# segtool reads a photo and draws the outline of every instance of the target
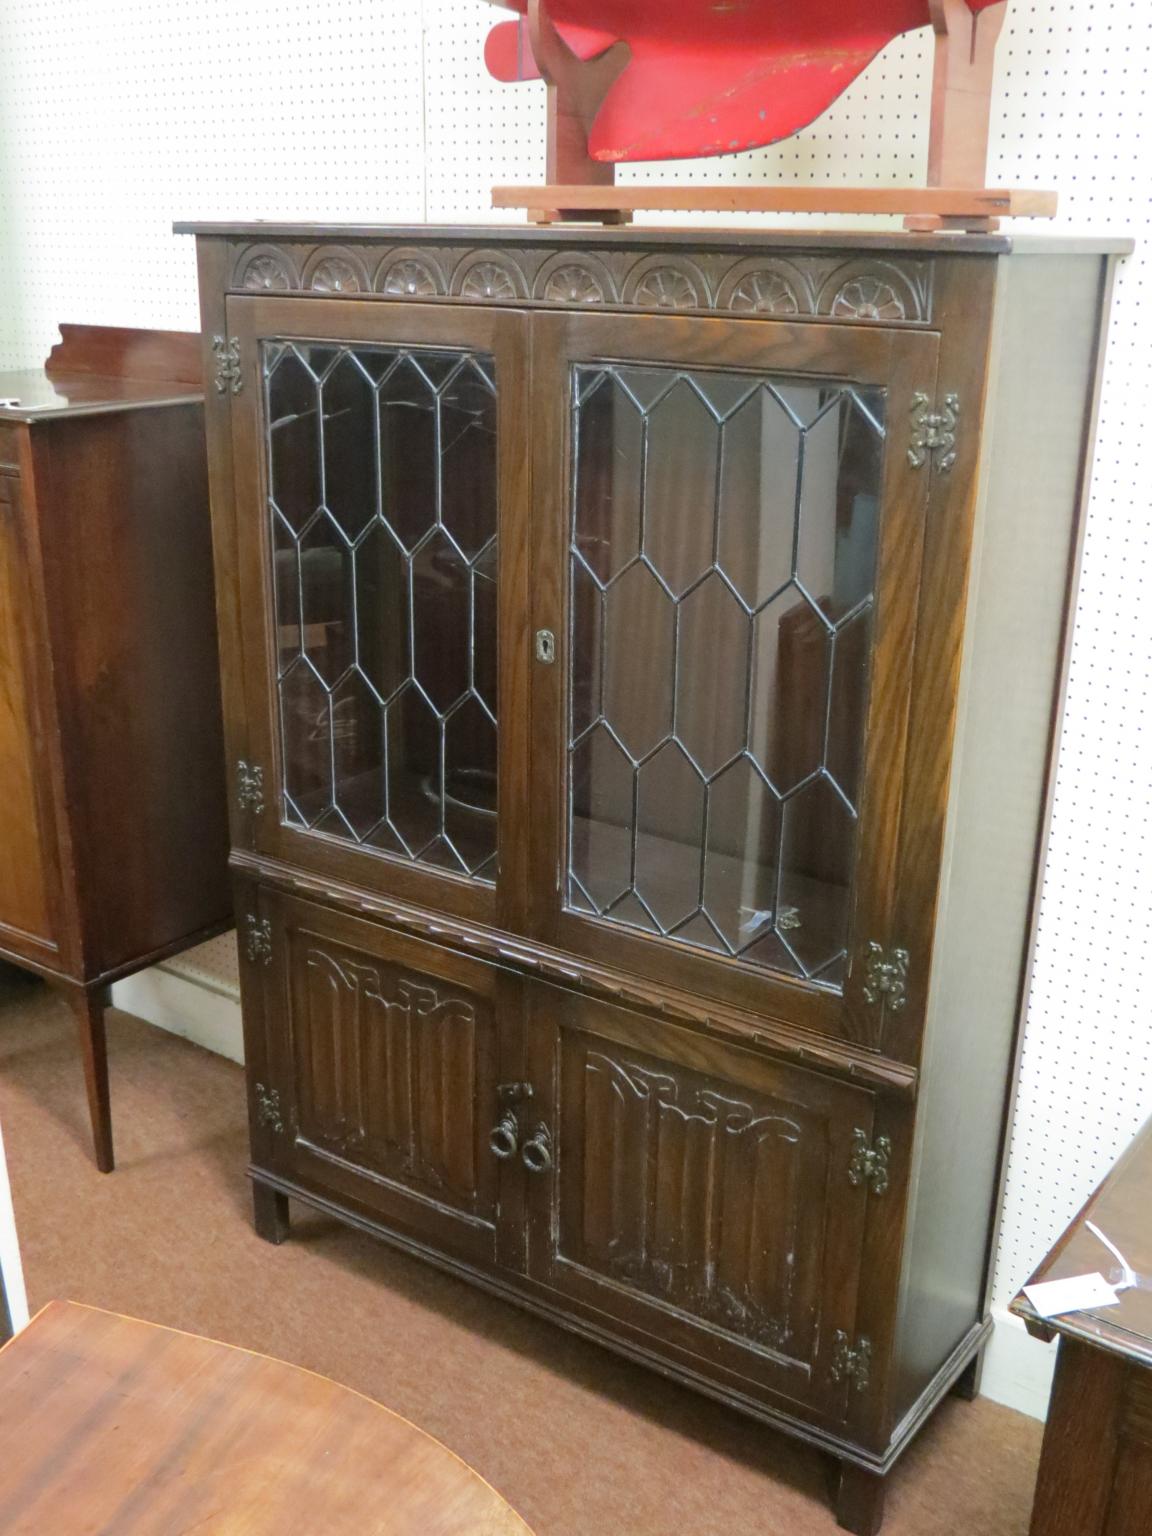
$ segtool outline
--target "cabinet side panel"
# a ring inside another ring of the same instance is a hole
[[[897,1349],[896,1420],[906,1412],[983,1310],[986,1267],[1026,956],[1030,937],[1050,766],[1097,375],[1104,273],[1100,257],[1020,257],[1001,261],[997,322],[959,712],[931,981]]]
[[[0,467],[0,786],[0,941],[28,939],[54,948],[55,934],[46,864],[50,864],[54,850],[45,847],[42,796],[49,782],[40,745],[31,653],[33,642],[28,621],[26,596],[30,584],[24,545],[18,476]]]
[[[90,976],[146,958],[225,921],[230,910],[226,865],[225,786],[202,408],[197,405],[126,412],[44,424],[34,436],[38,484],[43,494],[43,543],[54,663],[64,726],[67,783],[84,913],[86,967]]]

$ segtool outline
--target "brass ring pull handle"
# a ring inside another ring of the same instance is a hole
[[[515,1114],[509,1110],[502,1117],[490,1133],[489,1146],[493,1155],[500,1160],[506,1160],[515,1156],[519,1143],[519,1127]]]
[[[537,1127],[533,1136],[521,1147],[521,1157],[525,1167],[531,1173],[542,1173],[548,1171],[552,1165],[551,1137],[547,1128],[542,1122]]]

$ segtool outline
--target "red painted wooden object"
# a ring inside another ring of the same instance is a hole
[[[794,134],[824,112],[892,39],[933,22],[932,0],[650,0],[549,0],[548,12],[561,38],[580,60],[596,59],[617,42],[627,43],[631,56],[599,106],[588,134],[588,152],[596,161],[613,162],[708,156],[761,147]],[[488,39],[484,56],[492,76],[506,82],[540,78],[524,18],[496,25]],[[973,17],[997,0],[961,0]],[[529,0],[497,0],[524,14]]]

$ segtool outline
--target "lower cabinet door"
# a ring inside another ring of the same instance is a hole
[[[729,1381],[733,1375],[835,1421],[848,1402],[844,1351],[852,1349],[867,1196],[849,1177],[859,1132],[871,1136],[872,1094],[638,1014],[541,984],[533,984],[529,1014],[529,1071],[541,1110],[524,1153],[531,1172],[529,1266],[533,1277],[619,1326],[642,1347],[670,1353],[694,1370]]]
[[[522,1252],[522,1211],[501,1198],[503,1163],[490,1147],[510,1092],[501,1093],[502,1067],[520,1048],[521,982],[502,969],[306,901],[264,892],[258,912],[245,920],[258,937],[245,976],[260,972],[261,1018],[247,1021],[254,1161],[449,1254],[485,1264]],[[513,1167],[506,1177],[515,1194],[523,1178]]]

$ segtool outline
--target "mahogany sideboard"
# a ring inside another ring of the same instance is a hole
[[[98,1168],[113,1169],[113,1147],[103,1011],[110,983],[230,926],[224,764],[198,336],[181,333],[67,325],[43,370],[0,373],[0,958],[43,975],[67,995],[77,1017]]]
[[[944,1393],[972,1389],[986,1331],[985,1278],[1113,262],[1127,245],[902,234],[179,225],[197,236],[257,1229],[274,1243],[287,1235],[289,1196],[326,1210],[825,1449],[836,1462],[839,1521],[860,1534],[879,1529],[887,1473]]]
[[[1059,1341],[1056,1370],[1037,1482],[1030,1536],[1146,1536],[1152,1529],[1152,1125],[1150,1121],[1056,1244],[1029,1284],[1099,1272],[1114,1285],[1125,1278],[1118,1261],[1086,1224],[1091,1221],[1123,1255],[1136,1277],[1136,1285],[1122,1291],[1117,1305],[1041,1320],[1022,1292],[1011,1306],[1036,1338]]]

